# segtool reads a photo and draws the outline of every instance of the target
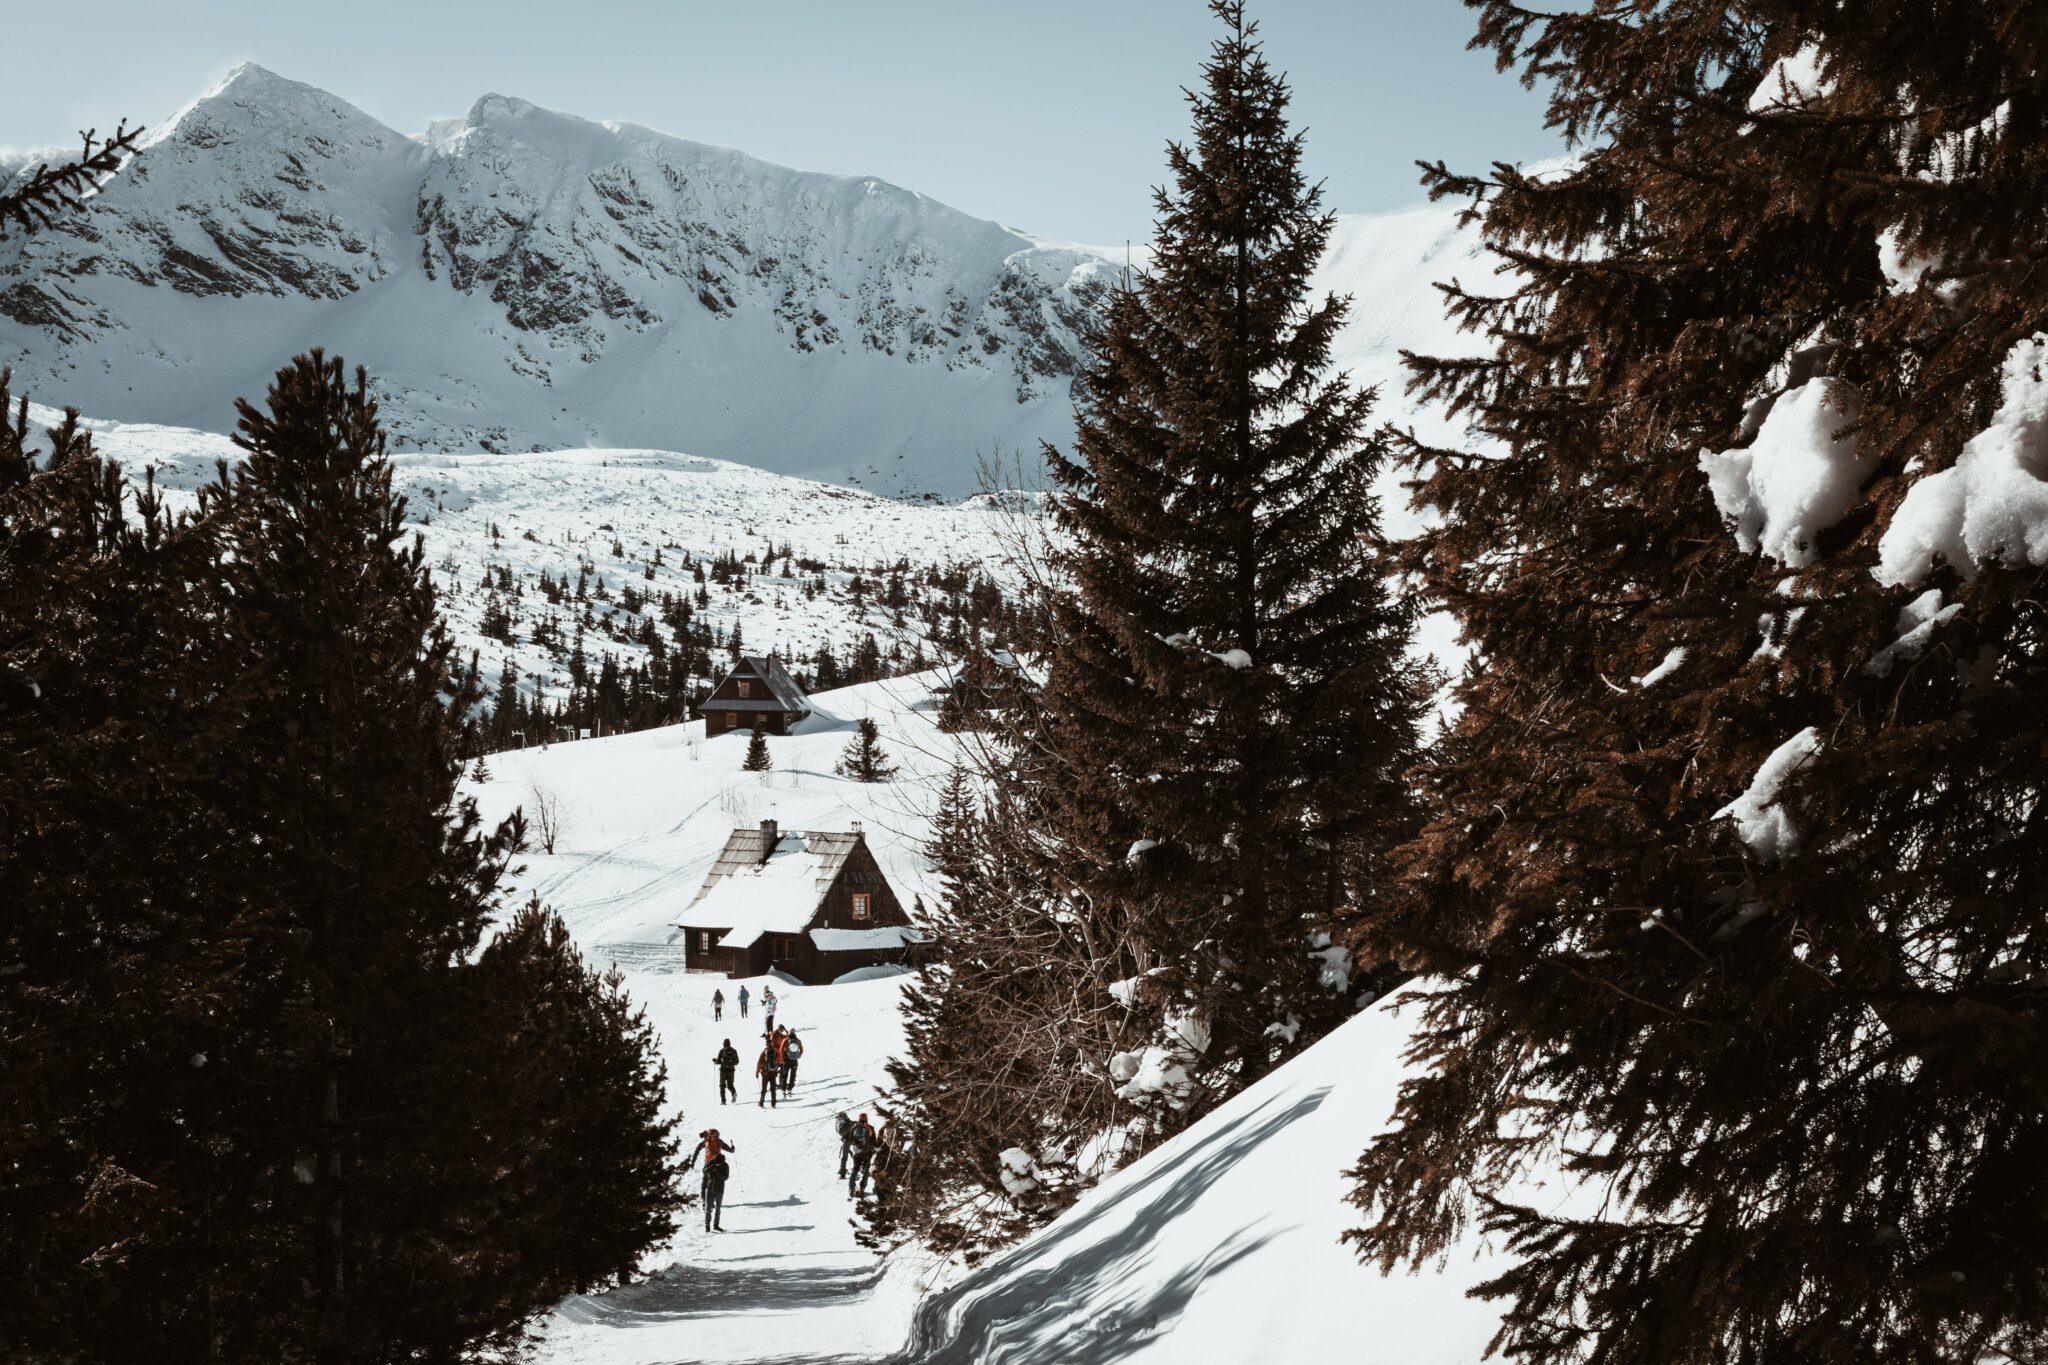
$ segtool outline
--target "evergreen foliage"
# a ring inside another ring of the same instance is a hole
[[[878,783],[892,780],[900,770],[889,759],[881,744],[878,724],[871,717],[861,717],[857,723],[857,734],[846,746],[836,768],[837,774],[864,783]]]
[[[1001,729],[989,736],[985,810],[947,832],[951,901],[935,912],[946,959],[908,997],[909,1056],[895,1075],[927,1157],[900,1193],[904,1222],[939,1245],[966,1250],[1002,1239],[1062,1208],[1090,1181],[1201,1115],[1349,1015],[1347,939],[1379,906],[1386,879],[1352,878],[1413,832],[1413,803],[1402,776],[1415,759],[1425,680],[1405,657],[1413,613],[1389,593],[1371,483],[1385,448],[1368,429],[1371,398],[1326,369],[1346,300],[1309,298],[1308,280],[1332,227],[1300,169],[1302,140],[1286,126],[1287,84],[1265,63],[1239,3],[1211,6],[1225,27],[1191,99],[1194,141],[1167,151],[1175,187],[1157,194],[1159,237],[1150,271],[1113,298],[1080,382],[1077,449],[1048,452],[1060,542],[1047,604],[1045,674],[1035,685],[1005,669],[976,680],[1003,693]]]
[[[743,760],[742,771],[749,772],[765,772],[773,767],[765,730],[755,728],[749,732],[750,736]]]
[[[0,236],[11,222],[27,233],[49,225],[59,216],[79,210],[100,177],[114,174],[133,150],[145,128],[129,129],[124,121],[110,139],[99,140],[91,129],[82,134],[83,147],[78,159],[53,167],[43,162],[11,191],[0,195]]]
[[[615,1280],[664,1232],[678,1198],[651,1039],[610,982],[592,979],[537,910],[472,961],[522,830],[517,820],[485,831],[470,803],[457,801],[459,720],[475,671],[454,669],[418,544],[399,549],[402,517],[366,383],[315,352],[279,373],[266,412],[242,405],[243,465],[203,492],[197,520],[167,519],[146,485],[138,501],[68,418],[40,464],[27,455],[25,417],[0,443],[0,671],[10,682],[0,714],[0,867],[12,904],[0,921],[0,1040],[4,1045],[0,1268],[15,1289],[0,1308],[0,1347],[9,1355],[103,1360],[452,1361],[516,1339],[523,1323],[568,1290]],[[586,1197],[612,1199],[602,1229],[550,1211]],[[522,1023],[519,981],[541,982],[547,1023]],[[474,1104],[445,1102],[454,1076],[477,1086]],[[553,1094],[571,1073],[600,1094]]]
[[[1448,288],[1455,311],[1497,344],[1490,359],[1415,361],[1416,382],[1500,443],[1472,452],[1422,450],[1421,500],[1445,515],[1416,545],[1412,564],[1484,658],[1457,686],[1462,713],[1428,776],[1429,824],[1404,855],[1413,905],[1380,921],[1390,948],[1437,976],[1395,1131],[1374,1142],[1358,1167],[1359,1250],[1384,1265],[1430,1258],[1471,1214],[1509,1239],[1516,1260],[1482,1291],[1505,1302],[1500,1348],[1520,1360],[1608,1365],[2030,1359],[2048,1349],[2048,1037],[2044,1032],[2048,835],[2038,718],[2048,697],[2039,617],[2040,549],[2021,536],[1917,559],[1900,551],[1909,500],[1949,487],[1965,447],[1997,419],[2040,451],[2039,418],[2001,407],[2041,392],[2048,153],[2041,11],[2009,0],[1920,6],[1640,3],[1555,14],[1479,0],[1479,38],[1508,66],[1556,82],[1550,118],[1584,145],[1573,164],[1538,177],[1503,166],[1481,179],[1427,167],[1433,193],[1468,197],[1509,278],[1492,297]],[[1562,1161],[1611,1198],[1564,1213],[1506,1196],[1513,1175],[1538,1158]],[[1756,483],[1801,457],[1828,474],[1839,506],[1759,504]],[[1790,454],[1774,445],[1802,412],[1814,429]]]
[[[1372,396],[1328,373],[1329,346],[1349,301],[1309,298],[1309,280],[1332,226],[1301,171],[1302,137],[1286,126],[1287,84],[1264,60],[1239,2],[1211,5],[1225,28],[1192,101],[1193,144],[1168,149],[1174,189],[1157,193],[1159,232],[1153,262],[1135,289],[1116,293],[1079,386],[1081,412],[1075,453],[1050,452],[1056,521],[1067,537],[1058,564],[1072,588],[1055,596],[1043,742],[1066,777],[1049,796],[1062,861],[1098,944],[1146,980],[1133,1011],[1150,1022],[1151,1045],[1181,1052],[1189,1087],[1151,1107],[1167,1131],[1247,1084],[1286,1051],[1278,1027],[1304,1046],[1347,1015],[1352,1002],[1312,944],[1371,912],[1374,884],[1345,884],[1346,851],[1389,848],[1413,827],[1403,775],[1415,759],[1424,681],[1405,657],[1413,613],[1391,596],[1378,545],[1377,504],[1370,487],[1385,445],[1367,430]],[[1206,1047],[1166,1026],[1169,1013],[1197,1019]]]

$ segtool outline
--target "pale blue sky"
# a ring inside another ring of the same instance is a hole
[[[244,59],[331,91],[406,133],[494,91],[590,118],[627,120],[809,170],[878,176],[969,211],[1039,233],[1103,245],[1149,235],[1149,188],[1163,177],[1162,142],[1187,126],[1178,88],[1192,81],[1216,27],[1201,0],[1041,0],[1024,6],[970,0],[732,0],[350,0],[342,5],[283,0],[33,0],[11,7],[7,28],[14,59],[0,88],[0,145],[71,143],[76,129],[122,117],[155,123]],[[1493,69],[1490,55],[1465,51],[1471,14],[1456,0],[1252,0],[1270,58],[1293,79],[1296,123],[1309,129],[1310,172],[1326,180],[1329,206],[1341,212],[1374,212],[1420,201],[1413,161],[1443,157],[1461,169],[1552,156],[1562,148],[1543,127],[1539,99]],[[93,47],[67,62],[57,54],[87,34]]]

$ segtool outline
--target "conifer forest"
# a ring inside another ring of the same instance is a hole
[[[479,27],[436,1],[362,24],[208,0],[178,20],[124,0],[90,31],[41,4],[0,20],[37,65],[1,83],[0,432],[0,1361],[37,1365],[1124,1365],[2048,1365],[2048,7],[2016,0],[1442,0],[1344,7],[1280,0],[1009,12],[908,0],[751,13],[600,0],[578,19]],[[592,118],[462,86],[519,79]],[[81,99],[115,122],[41,151]],[[1078,239],[1013,228],[1009,195]]]

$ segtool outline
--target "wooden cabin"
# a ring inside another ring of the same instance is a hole
[[[858,827],[851,832],[781,831],[774,820],[763,820],[758,829],[734,829],[678,925],[685,931],[685,969],[742,978],[780,971],[806,984],[826,984],[860,967],[910,961],[931,938],[913,926]]]
[[[758,729],[772,735],[783,735],[812,712],[808,697],[775,656],[743,656],[700,705],[707,737],[742,729]]]

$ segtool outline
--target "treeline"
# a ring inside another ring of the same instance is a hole
[[[986,573],[967,565],[912,565],[907,559],[854,570],[832,570],[822,561],[797,555],[786,545],[766,553],[729,551],[704,560],[672,546],[655,548],[644,566],[644,583],[664,566],[688,572],[698,585],[696,592],[644,592],[630,580],[614,589],[586,561],[574,581],[542,571],[533,590],[546,605],[523,606],[527,587],[506,564],[488,565],[477,587],[484,595],[479,627],[485,636],[512,646],[523,638],[546,649],[561,671],[559,688],[521,675],[511,655],[502,655],[494,681],[479,651],[465,664],[467,680],[482,700],[463,715],[463,751],[469,756],[582,733],[611,734],[675,724],[696,717],[700,703],[742,653],[749,652],[740,619],[724,625],[706,616],[714,586],[744,598],[774,585],[813,599],[839,594],[859,629],[850,640],[783,662],[801,687],[825,690],[919,672],[993,642],[1012,642],[1022,627],[1021,607]]]
[[[1170,149],[1153,266],[1113,300],[1084,377],[1076,449],[1050,457],[1064,547],[1049,565],[1043,652],[991,673],[961,707],[984,742],[944,797],[936,844],[946,957],[910,994],[910,1051],[895,1075],[924,1157],[872,1231],[971,1255],[1047,1220],[1084,1186],[1258,1077],[1408,971],[1418,1050],[1390,1131],[1359,1134],[1357,1251],[1381,1269],[1426,1265],[1474,1226],[1497,1238],[1498,1349],[1523,1360],[1611,1365],[2041,1359],[2048,1339],[2048,775],[2040,721],[2048,691],[2039,593],[2048,558],[2047,32],[2037,7],[2001,0],[1914,7],[1661,1],[1546,11],[1477,0],[1479,44],[1542,87],[1578,154],[1541,172],[1424,170],[1432,194],[1460,199],[1502,268],[1497,282],[1443,287],[1482,355],[1409,359],[1413,385],[1469,424],[1470,449],[1369,430],[1365,397],[1324,370],[1344,301],[1311,298],[1306,282],[1329,228],[1240,3],[1218,2],[1226,31],[1192,96],[1193,138]],[[1471,651],[1440,735],[1421,743],[1425,678],[1401,654],[1419,609],[1452,612]],[[1384,457],[1404,466],[1433,521],[1412,543],[1381,542],[1366,482]],[[1517,1181],[1560,1169],[1590,1197],[1523,1203]]]
[[[365,377],[314,351],[281,370],[262,409],[242,403],[236,441],[248,454],[175,515],[147,480],[136,489],[69,415],[37,449],[25,408],[0,430],[0,1171],[0,1356],[22,1361],[455,1362],[514,1350],[534,1316],[566,1294],[617,1283],[669,1232],[678,1196],[676,1146],[652,1032],[618,983],[584,964],[559,920],[537,902],[507,916],[501,892],[524,837],[519,817],[489,827],[457,793],[461,710],[468,702],[419,545],[407,537]]]

